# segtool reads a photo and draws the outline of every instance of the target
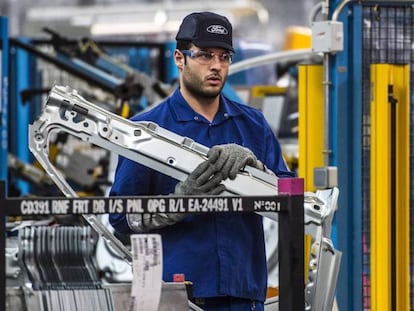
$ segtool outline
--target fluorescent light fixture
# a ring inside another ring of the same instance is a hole
[[[141,22],[119,23],[96,23],[91,26],[91,34],[96,36],[113,35],[118,34],[122,35],[143,34],[166,33],[176,32],[178,29],[181,21],[167,21],[163,24],[159,24],[155,22]]]
[[[232,23],[235,30],[245,16],[256,16],[260,23],[265,24],[269,21],[269,14],[266,8],[258,0],[236,0],[230,1],[214,0],[210,1],[200,0],[186,0],[177,2],[167,1],[160,1],[145,3],[123,3],[83,6],[79,7],[75,6],[37,6],[28,9],[26,15],[26,24],[31,24],[41,23],[46,24],[52,21],[55,23],[64,23],[76,27],[90,27],[92,35],[140,34],[152,34],[162,32],[172,32],[177,31],[179,26],[177,20],[181,21],[184,16],[191,12],[198,11],[213,11],[220,14],[226,15]]]
[[[165,11],[159,10],[155,12],[154,17],[154,23],[157,25],[163,25],[167,22],[168,18],[167,13]]]

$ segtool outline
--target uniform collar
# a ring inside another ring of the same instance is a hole
[[[184,121],[197,120],[202,116],[194,111],[184,98],[180,91],[178,87],[173,94],[171,98],[171,108],[176,117],[177,121]],[[238,106],[232,102],[221,93],[220,96],[220,104],[219,111],[216,115],[214,119],[222,120],[223,119],[227,119],[230,117],[238,116],[242,113]]]

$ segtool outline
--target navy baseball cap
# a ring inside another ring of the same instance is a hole
[[[232,26],[229,21],[225,16],[220,15],[210,12],[196,12],[188,15],[184,18],[176,36],[176,40],[181,40],[190,41],[202,48],[207,48],[211,47],[222,48],[234,52],[232,41]]]

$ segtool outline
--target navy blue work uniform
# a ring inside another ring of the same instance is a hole
[[[266,297],[267,283],[267,272],[264,236],[261,216],[254,213],[189,215],[180,222],[153,232],[161,234],[163,247],[163,281],[171,282],[174,274],[185,274],[185,279],[193,283],[193,296],[202,299],[208,297],[236,297],[258,302],[261,306]],[[133,117],[133,121],[151,121],[162,127],[209,147],[220,144],[235,143],[250,149],[256,156],[261,161],[278,176],[289,177],[295,175],[288,170],[282,157],[280,146],[272,131],[261,112],[254,108],[234,102],[221,95],[219,111],[211,122],[195,112],[188,104],[177,88],[174,94],[151,110]],[[120,156],[116,171],[114,183],[110,192],[110,196],[148,195],[173,194],[177,180]],[[115,214],[110,216],[110,223],[119,233],[133,233],[128,226],[125,215]],[[238,299],[229,298],[230,303],[238,304]]]

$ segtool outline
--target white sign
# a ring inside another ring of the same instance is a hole
[[[137,234],[135,235],[131,235],[131,244],[133,259],[132,267],[133,271],[133,277],[131,291],[134,311],[158,311],[161,296],[162,278],[162,247],[161,236],[157,234]]]

